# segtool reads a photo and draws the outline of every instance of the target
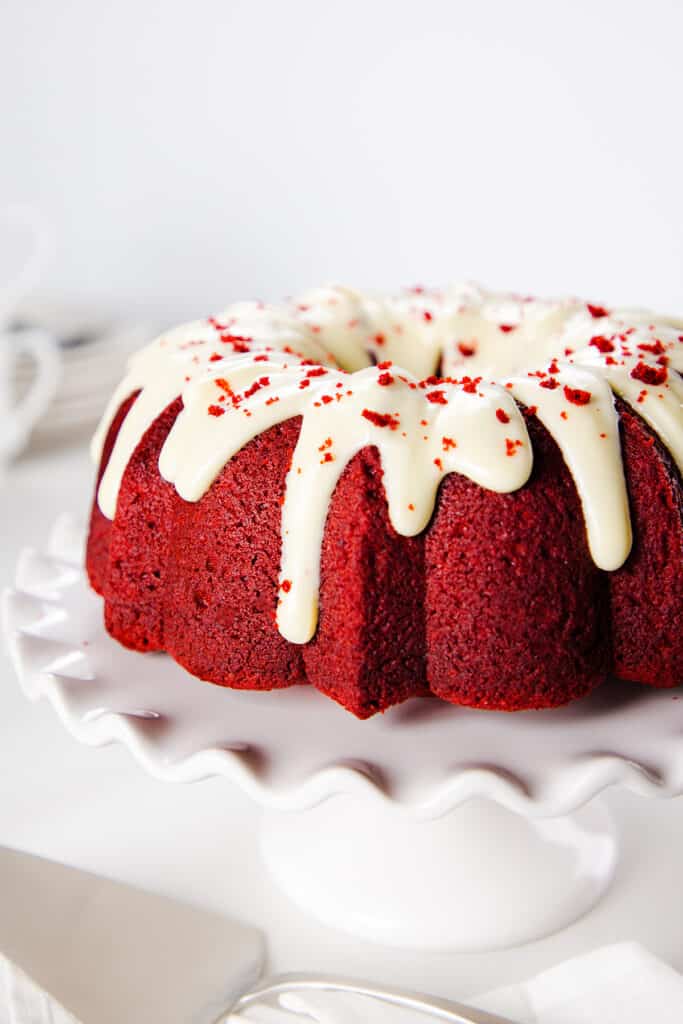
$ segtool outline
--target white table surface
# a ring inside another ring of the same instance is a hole
[[[623,851],[615,881],[606,898],[592,913],[562,933],[523,948],[490,954],[417,953],[369,945],[320,926],[292,906],[270,881],[259,861],[256,842],[259,812],[248,798],[223,778],[190,785],[161,783],[145,775],[124,748],[84,748],[69,736],[47,704],[30,704],[20,691],[5,651],[0,649],[0,844],[20,849],[220,911],[259,926],[267,934],[271,967],[276,970],[329,969],[459,997],[520,980],[562,959],[615,940],[636,939],[683,972],[683,801],[646,800],[616,789],[607,798],[622,832]],[[0,585],[11,583],[17,552],[25,544],[40,545],[60,511],[82,516],[90,501],[92,472],[83,441],[68,448],[25,455],[0,482]],[[0,902],[12,899],[0,873]]]

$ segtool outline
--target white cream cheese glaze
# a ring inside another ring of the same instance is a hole
[[[428,526],[441,480],[456,471],[489,489],[507,493],[523,486],[531,473],[533,456],[524,418],[515,400],[531,408],[555,439],[572,474],[582,504],[591,556],[600,568],[613,571],[626,561],[631,545],[631,528],[613,391],[635,409],[656,432],[683,471],[683,334],[679,323],[640,312],[611,312],[573,300],[550,302],[489,293],[470,285],[459,285],[441,292],[413,289],[391,297],[372,297],[338,286],[316,289],[280,307],[240,302],[217,316],[169,331],[131,359],[128,374],[112,398],[93,441],[93,458],[100,459],[107,431],[121,403],[135,392],[140,392],[123,421],[97,495],[102,513],[113,519],[122,475],[143,434],[171,402],[181,395],[183,407],[163,446],[158,469],[186,501],[198,501],[234,454],[272,425],[300,415],[303,421],[286,483],[282,517],[281,587],[277,615],[279,632],[291,642],[304,643],[313,637],[317,624],[320,554],[327,511],[336,483],[351,458],[364,447],[376,446],[381,459],[390,520],[399,534],[411,536]]]

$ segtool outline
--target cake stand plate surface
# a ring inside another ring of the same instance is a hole
[[[96,746],[117,740],[127,746],[145,770],[163,780],[190,782],[220,774],[237,783],[265,808],[261,845],[267,865],[293,900],[327,923],[388,944],[459,949],[500,948],[539,937],[572,921],[592,906],[610,881],[618,849],[612,824],[595,795],[615,782],[647,795],[671,796],[683,793],[683,706],[678,693],[613,683],[567,708],[513,715],[453,707],[431,699],[416,699],[362,723],[311,687],[264,693],[226,690],[194,679],[165,655],[143,655],[123,649],[103,631],[101,599],[89,590],[82,564],[83,528],[64,518],[58,521],[44,550],[23,550],[18,562],[15,587],[4,595],[3,626],[21,684],[31,700],[46,696],[69,731],[80,741]]]

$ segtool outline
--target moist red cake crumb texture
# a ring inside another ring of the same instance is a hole
[[[86,563],[92,587],[104,596],[106,629],[123,644],[140,651],[165,650],[195,675],[219,685],[263,690],[310,683],[363,719],[413,695],[430,693],[456,704],[511,710],[556,706],[588,693],[609,674],[666,688],[683,682],[683,491],[680,475],[667,451],[640,417],[619,401],[622,446],[634,534],[633,550],[623,567],[611,574],[597,569],[588,549],[584,519],[575,485],[556,443],[530,410],[525,413],[534,453],[533,475],[523,488],[508,494],[495,493],[454,472],[443,480],[430,524],[418,537],[401,537],[390,524],[377,449],[365,448],[345,467],[327,514],[321,561],[320,611],[317,632],[308,644],[291,644],[279,634],[275,620],[279,586],[281,508],[287,474],[300,429],[300,419],[291,419],[257,436],[229,461],[206,494],[197,502],[185,502],[158,473],[159,452],[183,404],[179,398],[147,429],[125,471],[113,523],[93,504]],[[101,479],[122,422],[136,395],[121,406],[108,432],[99,473]]]

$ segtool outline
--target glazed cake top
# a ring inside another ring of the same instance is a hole
[[[93,456],[99,460],[108,429],[119,407],[133,393],[140,392],[124,420],[97,495],[102,512],[112,519],[125,467],[146,430],[178,395],[184,405],[162,449],[158,469],[186,501],[199,501],[234,453],[272,425],[300,415],[303,422],[287,479],[282,514],[282,555],[277,620],[281,634],[297,644],[311,640],[317,625],[320,552],[328,506],[339,477],[352,457],[366,446],[376,446],[381,458],[390,519],[399,534],[416,535],[428,525],[442,478],[457,471],[492,491],[511,492],[525,485],[532,470],[533,454],[520,404],[537,416],[559,445],[581,498],[590,551],[598,567],[613,571],[625,562],[631,547],[631,529],[614,393],[634,408],[662,440],[683,472],[683,322],[638,310],[618,311],[573,299],[548,301],[486,291],[473,285],[457,285],[440,291],[415,288],[390,296],[367,295],[341,286],[318,288],[280,306],[239,302],[215,316],[170,330],[131,358],[126,376],[112,398],[93,441]]]

